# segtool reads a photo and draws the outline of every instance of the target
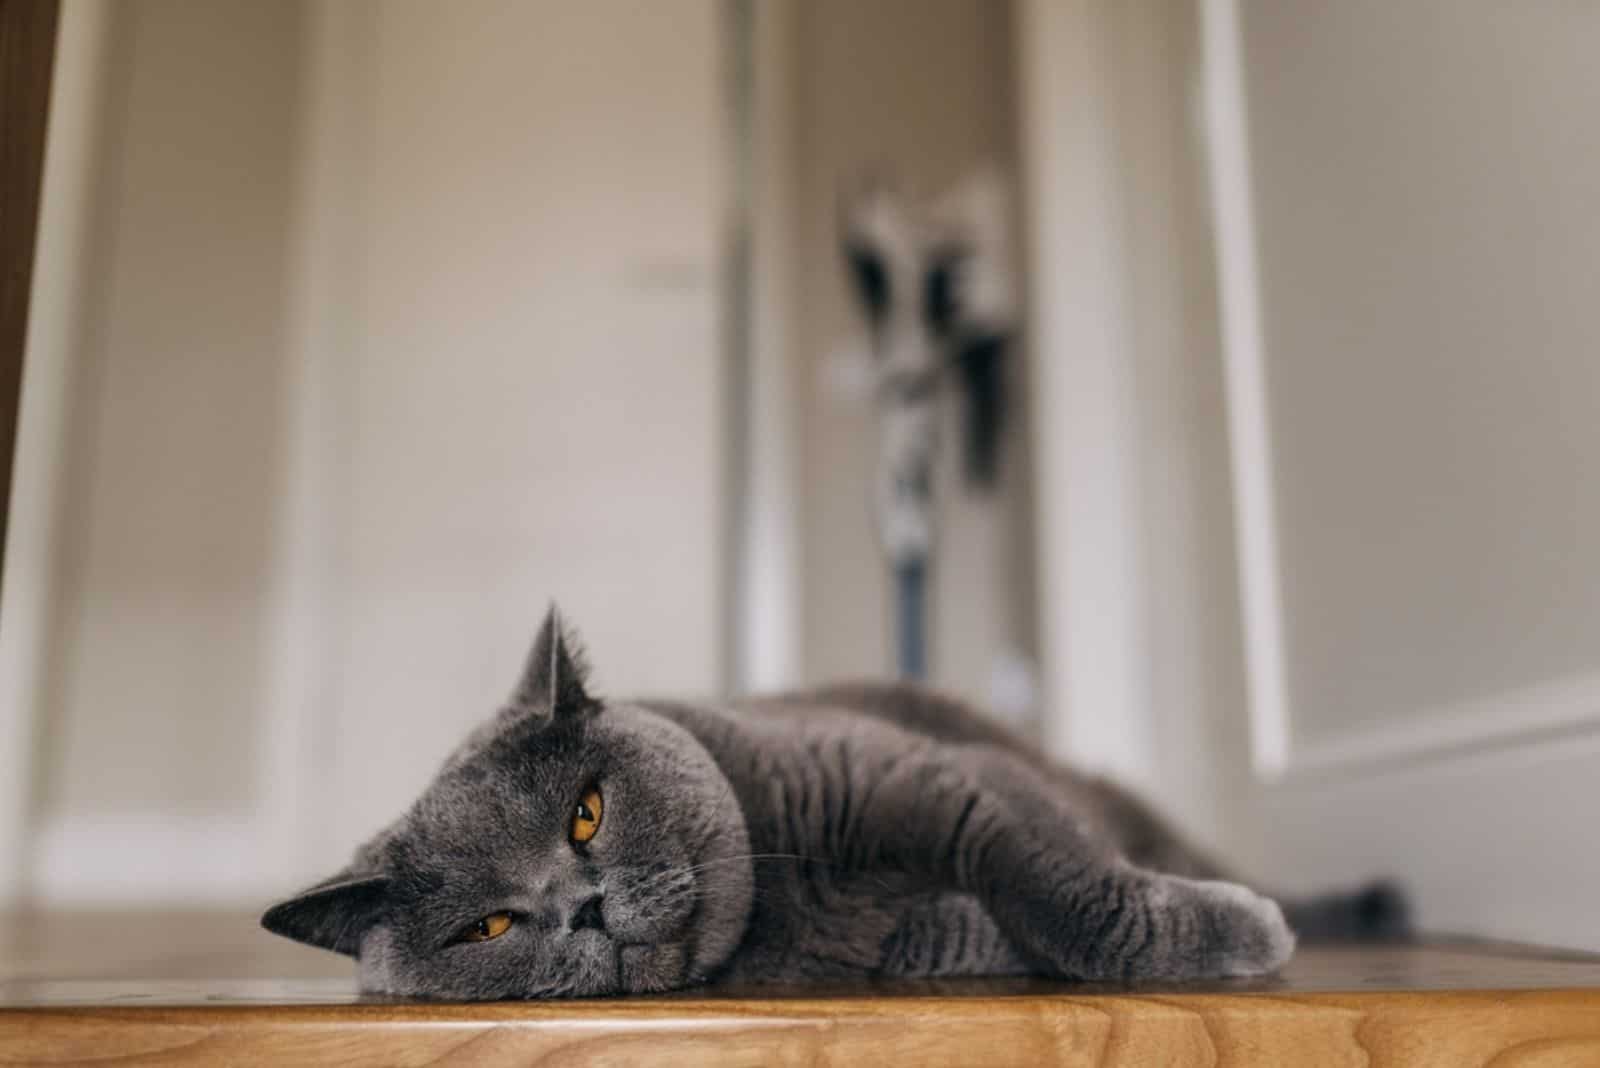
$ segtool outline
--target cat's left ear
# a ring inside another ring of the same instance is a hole
[[[552,604],[538,633],[511,701],[511,709],[517,712],[560,719],[587,711],[595,704],[587,691],[588,663],[580,641],[575,633],[565,622],[556,606]]]
[[[389,878],[381,875],[358,876],[346,871],[268,909],[261,918],[261,925],[269,931],[299,942],[350,956],[357,956],[363,936],[382,916],[388,901]]]

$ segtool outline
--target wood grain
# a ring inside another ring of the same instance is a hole
[[[772,999],[493,1005],[194,1006],[171,1008],[86,1007],[12,1010],[0,1015],[0,1064],[259,1062],[287,1064],[836,1065],[1063,1065],[1102,1068],[1166,1065],[1370,1066],[1540,1068],[1600,1065],[1600,995],[1593,991],[1466,992],[1287,995],[1201,993],[1173,995]]]
[[[0,0],[0,555],[5,544],[39,203],[58,12],[58,0]]]
[[[1020,979],[709,989],[655,998],[536,1003],[430,1004],[362,998],[353,987],[347,962],[266,937],[246,914],[47,914],[0,919],[0,1064],[318,1064],[787,1065],[1056,1065],[1112,1068],[1162,1066],[1385,1066],[1529,1068],[1600,1067],[1600,959],[1584,955],[1464,943],[1304,949],[1278,978],[1192,987],[1119,989]]]

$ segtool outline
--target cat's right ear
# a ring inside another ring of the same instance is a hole
[[[587,691],[588,665],[582,646],[574,631],[566,624],[557,608],[553,604],[549,609],[526,662],[522,676],[506,710],[512,716],[530,715],[558,719],[588,711],[594,704]]]
[[[358,954],[362,937],[382,916],[387,905],[389,880],[385,875],[352,877],[342,874],[273,906],[262,915],[261,924],[267,930],[299,942],[354,957]]]

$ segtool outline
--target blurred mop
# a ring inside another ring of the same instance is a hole
[[[927,675],[927,590],[935,540],[934,466],[938,449],[939,396],[952,382],[964,400],[964,465],[969,485],[983,490],[995,484],[1006,415],[1003,359],[1018,318],[1007,198],[1001,176],[987,169],[948,194],[928,203],[911,202],[880,182],[865,182],[841,199],[842,244],[854,288],[871,330],[880,447],[875,483],[875,502],[880,536],[895,585],[898,669],[903,678],[921,679]]]

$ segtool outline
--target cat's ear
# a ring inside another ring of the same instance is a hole
[[[586,689],[588,670],[587,659],[577,635],[563,620],[557,607],[552,604],[538,633],[511,701],[511,709],[518,713],[552,717],[558,719],[584,712],[594,705]]]
[[[357,956],[363,935],[382,917],[388,899],[389,879],[383,875],[355,876],[345,872],[267,909],[261,919],[262,926],[269,931],[299,942],[351,956]]]

